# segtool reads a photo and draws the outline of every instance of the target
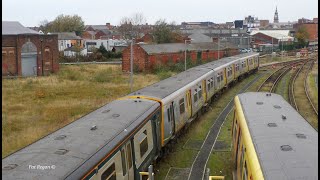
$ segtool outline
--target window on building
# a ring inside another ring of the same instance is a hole
[[[144,130],[143,135],[145,136],[144,138],[140,143],[140,157],[142,158],[144,156],[148,149],[148,143],[147,134],[147,130]]]
[[[185,107],[184,98],[183,98],[179,101],[180,109],[180,114],[183,114],[185,111]]]
[[[125,176],[127,172],[126,162],[125,153],[124,149],[121,149],[121,154],[122,164],[123,176]]]
[[[108,167],[106,171],[104,171],[104,172],[101,176],[101,180],[116,180],[116,174],[115,167],[115,163],[112,164],[112,165]]]

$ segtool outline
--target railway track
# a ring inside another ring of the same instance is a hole
[[[289,72],[292,68],[292,66],[297,64],[303,60],[298,60],[300,61],[296,61],[289,63],[287,63],[282,67],[277,70],[271,74],[269,76],[258,88],[257,91],[260,92],[274,92],[275,90],[275,88],[284,75]]]
[[[289,82],[288,95],[289,102],[298,112],[298,109],[294,95],[294,83],[298,75],[302,69],[303,65],[299,67],[293,74]]]
[[[307,78],[310,71],[314,63],[314,60],[308,60],[303,63],[300,68],[296,70],[290,81],[289,86],[288,92],[289,96],[289,102],[306,120],[306,121],[318,131],[318,112],[311,100],[308,91]]]
[[[309,74],[314,64],[314,61],[311,61],[309,68],[308,68],[306,73],[305,74],[304,87],[305,93],[308,99],[309,103],[310,103],[315,114],[318,116],[318,112],[315,106],[311,100],[309,93],[309,89],[307,81],[308,77]]]

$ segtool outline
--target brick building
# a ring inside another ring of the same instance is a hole
[[[2,21],[2,76],[32,76],[47,75],[51,73],[57,72],[59,70],[58,55],[58,35],[44,35],[23,26],[18,22],[14,21]]]
[[[239,53],[239,50],[235,47],[229,44],[228,49],[221,44],[219,49],[217,43],[194,43],[185,45],[184,43],[169,43],[167,44],[137,44],[133,46],[133,63],[136,68],[143,71],[152,70],[156,64],[166,64],[170,61],[174,63],[184,61],[185,55],[185,49],[187,49],[187,57],[194,61],[200,59],[204,61],[213,60],[218,58],[218,52],[220,58],[227,56],[235,55]],[[131,47],[129,46],[123,51],[122,64],[122,71],[130,71],[130,57]]]
[[[308,41],[316,41],[318,38],[318,25],[319,24],[311,22],[313,23],[303,23],[299,24],[299,23],[295,25],[295,28],[296,32],[297,32],[299,28],[305,28],[308,33],[309,37],[308,36]]]

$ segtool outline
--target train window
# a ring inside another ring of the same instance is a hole
[[[213,88],[213,76],[211,79],[211,88]]]
[[[244,153],[244,143],[242,146],[241,153],[240,166],[238,166],[242,168],[243,167]]]
[[[238,126],[237,121],[235,121],[234,132],[233,130],[234,135],[233,133],[234,137],[233,136],[234,139],[234,143],[236,140],[237,130]]]
[[[121,149],[121,154],[122,164],[123,176],[125,176],[127,172],[126,166],[126,162],[125,153],[124,149]]]
[[[210,84],[211,79],[209,79],[207,83],[208,89],[209,92],[211,88],[211,82]]]
[[[147,130],[146,130],[142,133],[146,136],[144,138],[140,143],[140,157],[142,158],[147,151],[148,149],[148,143],[147,134]]]
[[[101,180],[116,180],[116,174],[115,167],[115,163],[114,163],[109,167],[108,167],[106,171],[101,175]]]
[[[184,98],[183,98],[179,101],[180,109],[180,114],[183,114],[185,111],[185,107]]]
[[[198,94],[199,100],[201,98],[202,94],[202,88],[203,87],[199,86],[199,90]]]
[[[197,93],[197,89],[195,89],[194,98],[194,102],[197,102],[198,98]]]
[[[130,143],[128,144],[127,145],[127,158],[129,166],[128,168],[129,170],[132,166],[132,152],[131,143]]]
[[[241,179],[246,180],[248,179],[248,172],[246,162],[245,161],[244,167],[243,178]]]

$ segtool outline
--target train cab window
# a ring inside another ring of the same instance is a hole
[[[211,88],[213,88],[213,76],[211,79],[211,83],[210,81],[211,85]]]
[[[194,98],[194,102],[197,102],[198,98],[197,91],[197,89],[195,89]]]
[[[179,101],[180,109],[180,114],[183,114],[185,111],[185,107],[184,98],[183,98]]]
[[[144,130],[143,133],[144,138],[143,139],[140,143],[140,157],[142,158],[147,151],[148,149],[148,141],[147,134],[147,130]]]
[[[199,90],[198,94],[199,100],[201,98],[202,94],[202,88],[203,87],[199,86]]]
[[[126,151],[127,149],[127,158],[129,166],[128,169],[131,169],[132,165],[132,152],[131,143],[129,143],[129,145],[128,143],[126,149],[127,147]]]
[[[207,82],[208,91],[210,91],[211,87],[211,81],[210,83],[211,79],[210,78]]]
[[[237,132],[238,125],[236,120],[235,122],[234,129],[233,134],[234,132],[233,136],[234,140],[235,143]]]
[[[116,174],[115,167],[115,163],[112,164],[112,165],[108,167],[106,171],[101,175],[101,180],[116,180]]]
[[[124,177],[127,173],[126,160],[124,148],[122,150],[121,148],[121,153],[122,165],[123,175]]]

